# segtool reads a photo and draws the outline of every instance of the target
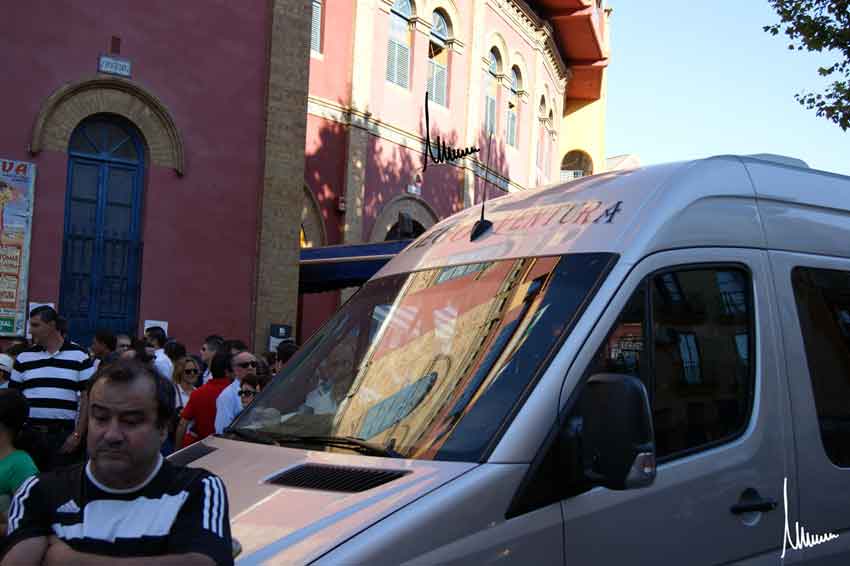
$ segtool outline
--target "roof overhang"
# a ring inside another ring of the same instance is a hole
[[[362,244],[328,246],[313,248],[302,248],[300,252],[299,293],[319,293],[360,286],[370,278],[393,257],[407,246],[413,240],[397,240]]]
[[[602,9],[597,7],[595,0],[540,0],[528,2],[553,28],[555,40],[568,67],[573,75],[567,84],[566,99],[597,101],[602,95],[602,86],[604,71],[608,64],[605,25],[605,15]]]

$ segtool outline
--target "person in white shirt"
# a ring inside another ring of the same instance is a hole
[[[169,357],[164,353],[164,346],[167,340],[166,334],[163,328],[157,326],[153,326],[145,330],[145,337],[148,347],[153,349],[154,361],[154,366],[160,375],[170,380],[172,379],[173,369],[173,364]]]
[[[216,401],[215,432],[220,435],[233,421],[243,408],[239,394],[242,380],[246,379],[252,382],[256,380],[257,362],[256,357],[250,352],[244,351],[238,353],[231,358],[231,367],[234,379],[232,383],[220,393]]]
[[[14,362],[10,356],[6,354],[0,354],[0,389],[8,388],[10,376],[11,374]]]

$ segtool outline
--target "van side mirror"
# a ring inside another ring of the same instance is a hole
[[[582,465],[585,478],[594,484],[618,490],[646,487],[654,482],[656,470],[654,435],[651,410],[646,389],[639,379],[627,375],[606,373],[592,375],[585,385],[581,401],[582,427]]]

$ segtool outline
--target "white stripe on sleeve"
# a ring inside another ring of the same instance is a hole
[[[213,502],[210,526],[210,531],[216,534],[218,534],[217,530],[218,518],[221,511],[220,506],[220,494],[218,486],[215,481],[215,478],[209,478],[210,485],[212,488],[213,493],[212,504]]]
[[[25,501],[29,496],[32,489],[38,482],[38,478],[35,475],[24,482],[16,492],[9,515],[7,534],[10,534],[17,529],[25,511]]]
[[[223,523],[225,512],[225,506],[226,494],[225,489],[222,482],[220,478],[216,477],[215,481],[218,485],[220,501],[220,510],[218,524],[218,535],[223,538]]]
[[[202,481],[204,485],[204,489],[205,495],[204,499],[203,522],[203,528],[209,530],[210,522],[209,511],[210,513],[210,501],[211,489],[209,483],[209,478],[204,478]]]

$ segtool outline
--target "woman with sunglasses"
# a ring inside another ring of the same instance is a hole
[[[200,367],[195,359],[189,356],[184,356],[176,360],[172,377],[172,380],[177,387],[178,398],[176,405],[180,408],[184,407],[188,401],[191,394],[195,389],[195,385],[200,375]]]
[[[243,380],[238,393],[243,409],[249,405],[253,401],[260,389],[259,382],[252,383],[247,380]]]
[[[195,385],[200,375],[200,367],[197,361],[190,356],[184,356],[175,361],[172,376],[172,380],[175,392],[175,410],[171,421],[169,425],[169,434],[163,446],[163,455],[169,455],[176,444],[175,439],[176,430],[180,419],[180,415],[183,409],[188,403],[190,395],[195,389]],[[187,432],[191,432],[191,425],[189,425]]]

